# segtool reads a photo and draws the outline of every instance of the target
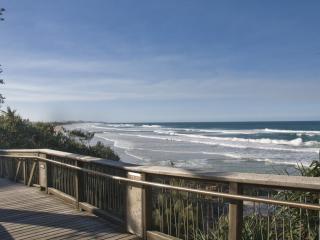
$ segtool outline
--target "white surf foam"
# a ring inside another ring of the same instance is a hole
[[[320,142],[315,141],[303,142],[302,138],[300,137],[290,140],[275,139],[267,138],[249,138],[229,137],[207,136],[202,135],[198,134],[190,134],[178,133],[172,130],[155,130],[154,133],[163,135],[178,136],[184,136],[190,138],[197,138],[214,140],[218,141],[235,142],[253,143],[264,144],[282,145],[286,145],[298,147],[299,146],[318,147],[320,146]]]
[[[126,127],[126,128],[130,127],[134,127],[136,125],[132,124],[122,123],[117,124],[119,123],[115,124],[106,124],[107,126],[114,127]]]
[[[239,130],[227,129],[206,129],[186,128],[175,128],[174,130],[178,131],[195,132],[204,133],[223,134],[227,134],[225,135],[231,134],[246,135],[263,134],[261,133],[268,134],[278,133],[287,134],[295,134],[298,136],[306,135],[309,136],[313,136],[320,135],[320,131],[313,131],[295,130],[275,129],[271,129],[267,128],[263,129],[243,129]]]
[[[103,139],[107,141],[113,142],[114,147],[125,149],[131,150],[132,148],[133,150],[133,144],[131,142],[123,140],[111,139],[104,136],[97,136],[95,137]]]
[[[261,139],[244,139],[234,138],[230,138],[210,137],[197,135],[179,134],[174,135],[169,137],[153,135],[143,135],[139,134],[135,135],[131,134],[125,134],[121,134],[122,135],[134,137],[153,139],[169,141],[184,142],[203,144],[209,145],[222,146],[231,148],[250,149],[274,150],[279,151],[304,152],[314,153],[320,151],[316,148],[300,148],[288,148],[276,147],[276,145],[280,146],[279,144],[283,145],[296,146],[301,146],[301,139],[295,139],[291,141],[283,140],[272,140],[278,142],[273,142],[268,139],[267,140]],[[272,146],[262,146],[268,144],[272,143]],[[251,143],[260,143],[259,145]]]
[[[133,124],[124,124],[120,123],[122,124],[104,124],[104,126],[98,125],[91,125],[92,128],[105,129],[111,129],[122,128],[126,128],[135,127],[135,125]]]
[[[174,135],[177,133],[175,131],[169,130],[156,130],[152,132],[159,134],[161,134]]]
[[[309,166],[310,164],[310,162],[308,161],[299,162],[293,161],[287,161],[280,159],[279,160],[277,159],[260,158],[255,158],[257,159],[250,159],[250,161],[265,162],[272,164],[287,165],[297,165],[297,163],[302,164],[304,166]]]
[[[130,156],[139,160],[144,161],[146,160],[146,158],[139,156],[135,155],[131,153],[127,150],[124,151],[126,155]]]
[[[161,126],[159,125],[150,125],[144,124],[146,125],[142,125],[142,127],[147,128],[161,128]]]
[[[265,132],[274,133],[291,133],[303,135],[310,135],[314,136],[316,135],[320,135],[320,131],[312,131],[296,130],[289,130],[277,129],[273,129],[265,128],[264,130]]]
[[[141,148],[134,148],[134,150],[146,151],[157,152],[169,153],[186,154],[196,154],[213,155],[225,157],[237,159],[241,159],[242,157],[241,155],[237,154],[228,153],[214,152],[196,151],[183,151],[171,150],[159,149]]]
[[[302,138],[298,138],[291,140],[287,140],[264,138],[256,139],[248,138],[244,138],[232,137],[234,138],[226,137],[220,137],[206,136],[194,134],[181,134],[177,133],[174,135],[180,136],[184,136],[188,138],[206,139],[213,140],[221,142],[221,141],[228,142],[252,143],[265,144],[279,145],[283,145],[296,146],[294,147],[301,146],[311,146],[319,144],[319,142],[313,141],[307,142],[303,142]]]

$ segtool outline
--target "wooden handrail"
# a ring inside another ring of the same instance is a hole
[[[316,191],[320,191],[320,178],[311,177],[265,174],[246,173],[234,172],[216,172],[200,170],[185,169],[168,167],[158,166],[143,166],[99,158],[69,153],[47,149],[21,149],[17,150],[0,150],[0,154],[30,154],[35,155],[44,154],[52,156],[61,157],[72,160],[94,163],[103,166],[121,169],[127,171],[140,172],[138,173],[157,175],[188,178],[193,179],[205,180],[219,182],[224,182],[228,183],[233,182],[248,185],[254,185],[272,188],[285,189],[290,189]]]
[[[166,167],[150,166],[141,166],[86,156],[45,149],[32,149],[22,150],[0,150],[0,157],[16,159],[16,163],[9,161],[10,177],[17,180],[19,176],[19,171],[22,170],[24,183],[32,186],[32,178],[35,172],[39,170],[39,186],[51,193],[63,195],[65,199],[71,200],[76,206],[82,209],[90,209],[89,205],[97,186],[86,192],[87,199],[81,199],[82,187],[92,183],[92,179],[100,179],[100,185],[112,182],[107,191],[112,191],[120,186],[120,182],[127,183],[126,193],[113,196],[121,196],[126,201],[112,209],[116,210],[126,208],[126,217],[120,216],[122,221],[126,221],[126,226],[133,227],[130,232],[146,237],[149,229],[150,215],[153,207],[149,205],[151,200],[150,188],[156,188],[183,192],[229,200],[229,222],[228,235],[230,240],[241,239],[243,215],[243,205],[251,202],[282,206],[286,211],[288,207],[306,209],[319,211],[320,218],[320,204],[312,204],[305,202],[286,201],[282,200],[244,195],[242,189],[256,187],[261,190],[267,188],[274,190],[298,190],[304,192],[313,192],[320,193],[320,178],[296,176],[286,176],[266,174],[238,173],[220,173],[199,171]],[[211,185],[216,184],[228,184],[229,193],[208,190],[204,190],[188,187],[176,186],[147,180],[156,177],[162,179],[184,179]],[[61,179],[64,185],[68,182],[75,191],[71,195],[70,187],[60,189],[61,183],[54,185],[49,181]],[[54,166],[60,166],[68,178],[67,182],[60,175],[60,170]],[[46,175],[44,186],[40,182],[40,177]],[[101,214],[109,214],[102,209],[95,209]],[[54,172],[59,175],[47,178]],[[103,172],[110,169],[113,174]],[[199,196],[200,201],[208,198]],[[90,166],[103,171],[92,170]],[[27,164],[31,174],[27,174]],[[39,168],[34,164],[39,161]],[[104,201],[110,200],[108,196]],[[92,175],[98,178],[88,177]],[[71,169],[75,171],[66,170]]]
[[[0,155],[0,157],[5,157],[23,159],[35,159],[47,162],[75,170],[84,172],[90,174],[108,178],[115,180],[133,184],[139,184],[139,185],[166,189],[186,192],[199,194],[208,196],[226,198],[224,199],[246,201],[260,203],[290,207],[300,208],[320,211],[320,205],[295,202],[286,201],[256,197],[253,197],[244,195],[225,193],[213,191],[209,191],[190,188],[176,186],[165,184],[146,181],[138,180],[131,179],[119,176],[104,173],[72,165],[41,157],[35,156],[11,155]]]

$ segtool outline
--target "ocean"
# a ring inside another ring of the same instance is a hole
[[[320,138],[320,121],[307,121],[305,122],[195,122],[163,123],[81,123],[66,125],[66,129],[82,129],[88,131],[95,132],[95,137],[92,142],[101,141],[115,150],[120,157],[122,161],[139,164],[169,166],[192,169],[203,169],[218,172],[226,171],[237,172],[276,173],[282,174],[286,172],[294,173],[297,164],[308,165],[314,160],[319,160]]]

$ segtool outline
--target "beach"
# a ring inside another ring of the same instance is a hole
[[[294,174],[297,164],[308,165],[314,160],[318,160],[320,143],[320,122],[240,122],[208,123],[78,123],[65,125],[65,129],[80,129],[96,133],[92,143],[100,141],[114,149],[122,161],[136,164],[170,166],[193,169],[205,169],[219,172],[224,171],[286,174],[286,171]]]

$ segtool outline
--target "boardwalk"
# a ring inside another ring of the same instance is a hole
[[[138,239],[134,236],[117,229],[117,227],[89,213],[77,211],[73,206],[66,204],[52,195],[48,195],[40,191],[36,188],[29,188],[21,184],[14,183],[6,179],[0,178],[0,240],[9,239],[108,239],[113,240],[117,239],[121,240]]]

